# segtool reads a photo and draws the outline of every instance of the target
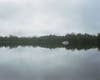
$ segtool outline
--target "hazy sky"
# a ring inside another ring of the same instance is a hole
[[[0,0],[0,35],[4,35],[6,36],[10,35],[25,36],[34,36],[39,35],[54,34],[63,35],[67,33],[73,33],[71,32],[80,33],[78,32],[85,33],[83,32],[90,33],[96,33],[100,32],[100,1],[98,0]]]

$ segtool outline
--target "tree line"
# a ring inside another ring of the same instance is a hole
[[[70,48],[76,48],[74,47],[79,48],[83,48],[81,47],[85,48],[83,47],[87,48],[94,47],[99,47],[100,45],[100,33],[96,34],[98,35],[92,35],[84,33],[86,34],[77,33],[79,34],[70,33],[72,34],[67,34],[63,36],[50,35],[38,37],[22,37],[12,36],[12,35],[8,37],[2,37],[1,35],[0,40],[0,44],[1,48],[3,46],[8,47],[6,46],[12,47],[16,47],[20,45],[21,46],[37,46],[51,48],[63,47]],[[67,45],[66,46],[61,43],[64,41],[68,41],[70,43]]]

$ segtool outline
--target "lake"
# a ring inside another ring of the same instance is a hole
[[[100,52],[97,48],[93,48],[86,50],[82,49],[80,50],[74,49],[74,50],[62,48],[57,48],[53,49],[38,47],[32,47],[26,46],[28,47],[22,47],[20,46],[16,48],[2,47],[0,49],[0,80],[100,80]]]

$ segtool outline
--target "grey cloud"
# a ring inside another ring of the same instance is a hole
[[[11,35],[13,34],[19,36],[19,35],[24,36],[45,35],[43,34],[53,34],[64,35],[64,34],[73,32],[77,33],[81,32],[81,33],[85,32],[90,33],[98,33],[100,29],[99,26],[100,25],[99,22],[100,22],[99,17],[100,17],[99,14],[100,13],[99,10],[100,6],[99,5],[100,1],[96,0],[91,1],[89,0],[47,0],[24,0],[27,2],[24,2],[21,0],[17,3],[17,0],[15,0],[15,4],[14,2],[5,3],[7,2],[1,3],[0,1],[0,35]]]
[[[10,4],[0,4],[0,19],[3,20],[9,20],[14,17],[18,9],[19,8],[14,5]]]

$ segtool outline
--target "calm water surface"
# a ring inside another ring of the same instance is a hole
[[[69,50],[62,48],[51,49],[36,47],[38,48],[29,47],[25,47],[11,48],[13,49],[2,47],[4,48],[0,48],[0,80],[100,80],[100,51],[96,49],[83,50],[77,51],[79,50]]]

